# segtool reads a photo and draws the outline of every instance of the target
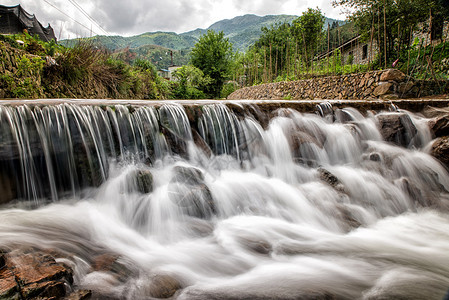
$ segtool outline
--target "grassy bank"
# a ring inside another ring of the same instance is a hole
[[[25,33],[20,35],[0,36],[0,56],[1,60],[0,69],[0,98],[106,98],[129,99],[163,99],[170,98],[171,90],[170,84],[158,76],[155,67],[144,61],[137,61],[132,67],[121,60],[113,59],[110,53],[86,43],[80,43],[71,48],[62,47],[53,42],[46,43]]]

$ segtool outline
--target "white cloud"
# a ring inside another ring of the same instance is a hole
[[[309,7],[319,7],[327,17],[343,19],[339,9],[333,8],[329,0],[221,0],[130,0],[126,1],[118,0],[74,0],[110,34],[133,35],[151,31],[172,31],[180,33],[199,28],[206,28],[215,22],[224,19],[229,19],[240,15],[249,14],[265,15],[272,14],[288,14],[299,15]],[[29,13],[34,13],[44,26],[50,22],[56,34],[62,38],[73,38],[81,36],[89,36],[92,29],[92,34],[103,34],[103,31],[94,24],[67,0],[24,0],[20,1],[12,0],[3,0],[2,5],[16,5],[20,3]],[[83,26],[73,21],[67,15],[83,25]],[[59,9],[56,9],[46,2],[48,2]]]

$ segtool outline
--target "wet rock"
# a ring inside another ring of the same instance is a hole
[[[369,159],[369,160],[377,162],[380,162],[381,160],[381,155],[379,153],[375,152],[371,153],[370,152]]]
[[[449,134],[449,115],[445,115],[440,117],[433,119],[429,122],[429,126],[431,130],[431,131],[435,137],[439,137],[448,136]]]
[[[344,186],[337,177],[327,170],[321,167],[317,169],[319,170],[318,171],[320,180],[324,181],[325,182],[335,189],[340,192],[345,192],[345,190]]]
[[[212,195],[204,180],[204,176],[201,170],[191,167],[176,166],[173,170],[174,174],[169,186],[169,191],[170,199],[180,207],[189,216],[207,219],[216,213],[215,204]]]
[[[20,290],[13,273],[7,268],[4,265],[0,270],[0,299],[20,299]]]
[[[191,184],[199,184],[204,183],[204,176],[201,170],[193,167],[176,166],[173,170],[174,174],[173,180],[177,182],[181,182]]]
[[[430,199],[426,197],[420,189],[416,187],[416,185],[411,179],[407,178],[401,178],[396,182],[407,195],[416,203],[423,207],[427,207],[433,205],[433,203]]]
[[[20,251],[15,251],[5,255],[4,260],[4,265],[0,270],[0,298],[13,299],[49,298],[60,299],[66,295],[65,284],[73,284],[72,270],[58,263],[49,255],[38,252],[25,253]]]
[[[380,77],[380,81],[394,81],[398,82],[404,80],[406,77],[406,75],[402,72],[396,69],[388,69],[383,72]]]
[[[379,123],[379,129],[381,133],[384,140],[395,144],[400,146],[407,147],[412,139],[417,133],[417,130],[411,119],[408,114],[397,113],[395,114],[380,114],[376,116]]]
[[[299,131],[292,133],[289,140],[291,149],[294,155],[299,157],[300,155],[299,151],[301,146],[305,143],[316,144],[319,148],[323,148],[323,144],[315,137],[305,132]]]
[[[136,176],[136,182],[138,191],[144,194],[151,193],[153,190],[153,176],[151,172],[147,170],[138,170]]]
[[[172,276],[164,274],[160,275],[154,275],[151,279],[149,283],[146,288],[146,294],[154,298],[163,299],[169,298],[173,296],[177,291],[183,288],[181,282]]]
[[[129,183],[127,187],[129,193],[136,192],[142,193],[143,194],[147,194],[152,192],[153,190],[153,177],[152,173],[148,170],[140,169],[142,170],[135,170],[131,172],[127,175],[127,180]]]
[[[63,299],[66,300],[84,300],[91,299],[92,295],[92,292],[89,290],[80,290],[72,293]]]
[[[137,272],[130,263],[128,263],[119,255],[110,253],[106,253],[95,257],[91,264],[91,271],[96,271],[105,272],[113,275],[118,280],[124,282],[129,278],[131,274],[133,274]]]
[[[437,159],[441,162],[449,169],[449,136],[438,138],[437,138],[432,145],[431,151],[431,155]]]
[[[269,255],[273,250],[273,249],[272,245],[268,242],[263,240],[257,240],[249,238],[245,238],[244,240],[243,238],[239,240],[243,245],[247,249],[259,254],[265,255]]]
[[[294,295],[290,292],[280,292],[275,294],[271,292],[263,290],[262,286],[259,291],[252,293],[248,291],[240,289],[234,289],[230,288],[226,290],[222,289],[214,290],[203,290],[199,288],[192,288],[182,293],[181,297],[182,299],[197,300],[268,300],[266,299],[275,300],[331,300],[344,299],[344,298],[336,296],[329,292],[321,291],[312,291],[309,289],[304,288],[304,290],[300,292],[296,292]]]
[[[193,141],[198,148],[202,150],[205,155],[210,158],[211,157],[213,153],[209,146],[200,135],[196,130],[192,130]]]
[[[351,211],[348,207],[342,204],[340,204],[336,207],[338,211],[342,220],[349,228],[347,229],[351,230],[360,227],[362,224]]]

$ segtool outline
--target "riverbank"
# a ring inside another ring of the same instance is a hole
[[[31,37],[24,36],[25,44],[21,47],[14,39],[4,36],[0,42],[0,99],[9,98],[21,99],[26,98],[50,98],[123,99],[166,99],[168,94],[168,84],[158,76],[156,71],[152,65],[144,62],[135,66],[130,66],[119,60],[115,60],[107,53],[88,44],[80,44],[72,48],[67,48],[42,42]]]

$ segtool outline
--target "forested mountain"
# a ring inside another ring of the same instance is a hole
[[[113,51],[129,47],[131,49],[137,48],[147,45],[156,45],[175,50],[184,50],[192,48],[200,36],[209,30],[213,30],[217,32],[223,31],[225,35],[234,45],[234,49],[244,51],[258,39],[260,35],[262,27],[267,27],[277,23],[291,22],[299,16],[291,15],[269,15],[267,16],[246,15],[220,21],[213,24],[206,29],[198,29],[188,32],[180,34],[172,32],[149,32],[134,36],[129,37],[115,36],[98,36],[84,39],[100,44],[108,49]],[[70,46],[77,42],[77,40],[66,40],[61,43]],[[326,22],[324,26],[327,28],[327,23],[333,24],[336,20],[326,18]],[[342,25],[343,21],[337,21]]]

